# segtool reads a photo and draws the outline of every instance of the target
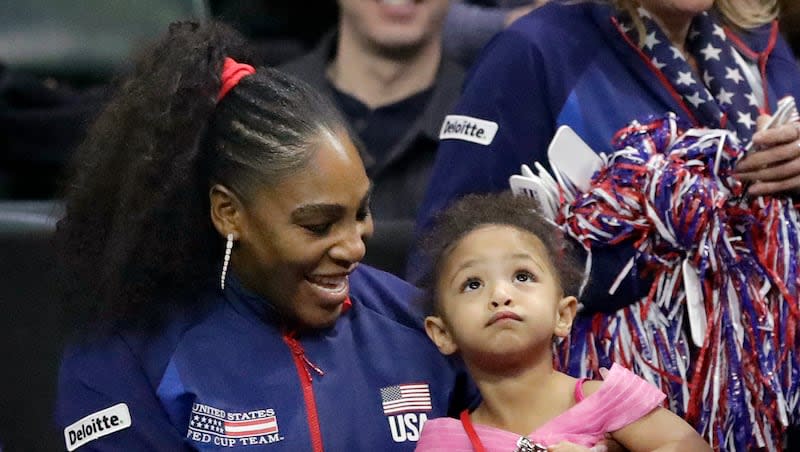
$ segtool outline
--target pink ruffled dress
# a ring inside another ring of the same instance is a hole
[[[567,441],[589,447],[593,446],[604,438],[605,433],[615,431],[643,417],[661,404],[665,396],[660,390],[620,365],[614,364],[598,390],[587,397],[583,396],[582,386],[583,380],[579,380],[575,389],[576,404],[564,412],[545,423],[527,436],[530,443],[548,447],[563,441]],[[520,435],[497,428],[478,424],[473,425],[466,410],[459,419],[439,418],[426,421],[415,451],[434,452],[470,452],[481,449],[476,440],[486,452],[512,452],[517,450]]]

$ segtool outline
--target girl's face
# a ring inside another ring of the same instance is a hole
[[[348,275],[354,270],[365,254],[365,240],[373,233],[373,224],[369,211],[370,184],[358,153],[348,136],[343,134],[323,136],[318,149],[306,168],[284,179],[274,186],[261,189],[241,212],[239,225],[238,243],[232,258],[234,269],[247,287],[263,296],[294,325],[303,328],[321,328],[333,324],[338,317],[349,291]]]
[[[505,355],[530,354],[537,350],[550,350],[553,336],[567,336],[575,313],[577,301],[574,297],[564,297],[556,274],[543,244],[535,235],[511,226],[499,225],[487,225],[471,232],[462,238],[443,261],[436,289],[439,315],[426,318],[426,330],[443,353],[448,354],[459,351],[468,363],[489,359],[496,362],[497,358]]]

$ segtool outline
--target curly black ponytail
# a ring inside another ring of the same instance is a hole
[[[78,319],[99,318],[148,326],[175,303],[193,302],[196,293],[212,281],[221,264],[223,245],[210,220],[208,191],[213,182],[226,185],[246,201],[257,187],[269,184],[303,167],[311,157],[315,143],[322,134],[345,130],[344,123],[331,105],[302,82],[269,68],[259,68],[255,74],[245,77],[218,104],[217,100],[224,57],[253,64],[244,39],[224,24],[172,23],[166,36],[139,58],[133,73],[121,82],[119,90],[88,132],[87,139],[75,154],[73,179],[67,190],[65,218],[59,223],[58,235],[67,268],[67,295]]]

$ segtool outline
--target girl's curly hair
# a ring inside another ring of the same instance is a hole
[[[533,234],[541,241],[548,253],[549,262],[552,267],[564,294],[578,296],[583,276],[582,267],[578,261],[574,245],[565,239],[560,229],[545,220],[539,212],[539,204],[532,198],[513,195],[509,190],[499,193],[466,195],[435,216],[433,226],[429,234],[422,238],[420,249],[425,250],[426,260],[429,264],[428,269],[420,284],[424,292],[421,309],[425,315],[436,313],[437,303],[437,283],[443,262],[463,237],[475,230],[488,225],[508,225]]]
[[[132,73],[119,83],[119,90],[89,130],[87,138],[74,157],[72,179],[66,190],[66,217],[59,223],[57,237],[65,263],[67,296],[77,320],[102,319],[150,325],[177,303],[192,303],[220,270],[224,243],[210,221],[209,188],[219,182],[235,192],[246,204],[256,189],[305,167],[321,135],[346,130],[345,123],[330,103],[303,82],[273,69],[259,67],[255,74],[243,78],[221,101],[217,102],[224,57],[253,64],[243,37],[222,23],[172,23],[166,35],[139,57]]]

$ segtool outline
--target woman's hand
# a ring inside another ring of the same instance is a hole
[[[748,194],[756,196],[783,193],[791,195],[800,195],[800,123],[794,122],[769,129],[760,130],[753,135],[753,151],[746,157],[738,163],[736,167],[737,177],[743,181],[751,184],[747,190]],[[762,114],[758,119],[759,129],[771,118]]]

